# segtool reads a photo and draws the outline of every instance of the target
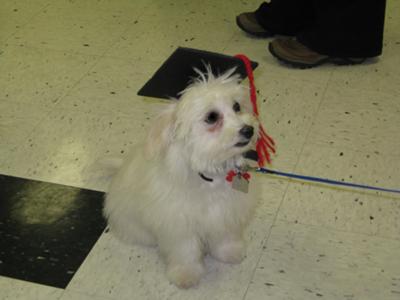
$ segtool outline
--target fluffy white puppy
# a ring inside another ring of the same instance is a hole
[[[208,253],[217,260],[228,263],[240,263],[245,255],[245,246],[243,238],[243,230],[256,204],[255,197],[250,196],[253,186],[248,194],[234,189],[226,177],[230,170],[239,170],[246,164],[242,154],[254,146],[258,133],[258,122],[252,112],[247,89],[239,84],[239,76],[235,75],[233,69],[217,77],[209,70],[204,74],[199,72],[199,77],[186,89],[181,94],[180,101],[175,101],[155,120],[143,147],[136,149],[122,165],[112,182],[106,197],[104,213],[108,220],[110,228],[117,236],[126,241],[149,246],[158,246],[167,264],[167,276],[171,282],[182,288],[187,288],[198,283],[204,271],[203,256]]]

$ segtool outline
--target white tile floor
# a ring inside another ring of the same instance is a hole
[[[384,55],[375,63],[349,67],[326,66],[309,70],[294,70],[281,65],[266,52],[266,40],[256,40],[242,34],[235,25],[234,18],[238,13],[254,9],[260,1],[225,1],[67,0],[2,0],[0,15],[0,173],[83,187],[102,189],[102,184],[92,182],[85,171],[87,166],[104,154],[126,152],[132,143],[141,138],[151,119],[165,104],[157,100],[136,96],[136,92],[168,55],[178,46],[188,46],[228,54],[245,53],[261,64],[255,74],[264,124],[279,146],[273,167],[281,170],[400,189],[400,91],[400,22],[398,16],[400,4],[397,0],[388,0]],[[168,283],[163,274],[164,267],[155,250],[123,245],[108,234],[102,236],[66,290],[57,289],[0,277],[0,299],[41,299],[81,300],[104,299],[283,299],[400,299],[400,196],[335,188],[284,180],[262,175],[256,179],[264,184],[258,211],[248,230],[248,256],[242,264],[234,266],[220,264],[207,259],[208,274],[197,288],[182,292]]]

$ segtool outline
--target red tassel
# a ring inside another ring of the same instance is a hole
[[[256,143],[256,149],[258,156],[258,163],[259,167],[263,167],[266,161],[271,164],[271,159],[268,150],[275,154],[275,143],[271,137],[267,135],[260,122],[259,129],[259,135],[258,139]],[[250,98],[252,105],[254,114],[258,119],[259,115],[257,105],[257,98],[255,86],[254,81],[254,77],[252,69],[250,60],[244,54],[239,54],[234,57],[241,59],[245,66],[248,78],[249,78],[250,94]]]

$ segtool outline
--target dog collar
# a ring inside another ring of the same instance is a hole
[[[251,177],[249,173],[247,171],[235,170],[230,170],[226,176],[226,181],[231,182],[233,182],[234,178],[237,177],[241,178],[242,176],[245,180],[249,181]]]
[[[205,176],[203,173],[198,173],[200,177],[204,180],[208,182],[213,182],[213,179]]]
[[[249,173],[245,170],[235,169],[237,170],[230,170],[225,177],[226,181],[231,182],[233,181],[234,177],[238,176],[243,178],[248,181],[250,178],[251,177]],[[213,182],[215,180],[212,178],[210,178],[199,172],[199,176],[205,181],[209,182]]]
[[[244,172],[238,168],[236,170],[232,170],[227,173],[226,179],[228,182],[232,182],[234,177],[238,175],[243,173],[243,177],[247,180],[251,179],[250,178],[250,176],[246,171]],[[254,161],[258,161],[258,153],[254,150],[250,150],[246,152],[243,155],[244,158],[249,159]],[[198,172],[199,176],[205,181],[210,182],[212,182],[215,181],[211,178],[207,177],[202,173]]]
[[[231,184],[232,189],[245,193],[248,193],[249,187],[249,181],[251,177],[249,173],[247,172],[248,168],[240,169],[239,168],[234,170],[233,169],[228,172],[225,178],[226,181]],[[202,173],[198,172],[199,176],[205,181],[209,182],[213,182],[215,180],[214,179],[207,177]]]

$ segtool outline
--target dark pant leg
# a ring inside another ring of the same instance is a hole
[[[316,19],[315,27],[305,31],[297,36],[300,42],[319,53],[337,57],[372,57],[380,55],[382,51],[384,20],[386,0],[314,0],[314,8]]]
[[[255,13],[255,15],[258,21],[264,28],[273,33],[285,35],[295,35],[309,27],[314,23],[313,4],[313,0],[273,0],[269,3],[262,3]]]

